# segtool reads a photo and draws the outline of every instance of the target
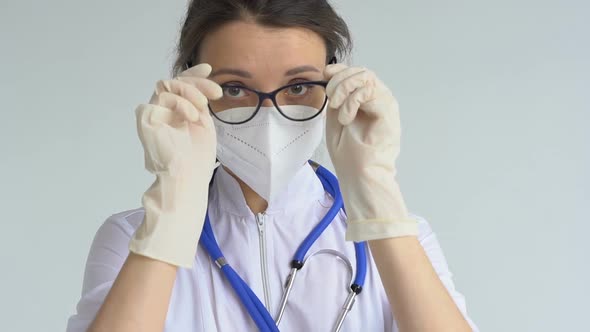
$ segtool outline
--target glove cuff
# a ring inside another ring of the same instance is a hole
[[[166,214],[162,214],[155,216],[148,215],[147,210],[143,222],[137,230],[130,241],[129,248],[131,252],[180,267],[187,268],[191,268],[194,262],[198,244],[199,232],[193,225],[179,225],[179,219],[184,217],[180,213]],[[191,219],[191,221],[195,226],[200,224]]]
[[[418,236],[418,225],[417,221],[411,218],[400,220],[377,219],[365,220],[357,220],[349,221],[347,227],[345,238],[348,241],[353,241],[357,242],[407,236]]]
[[[191,268],[193,264],[195,255],[207,208],[208,194],[208,186],[203,177],[194,179],[179,179],[161,174],[154,183],[144,194],[142,200],[145,211],[143,222],[133,236],[129,244],[129,250],[134,253],[172,264],[180,267]]]

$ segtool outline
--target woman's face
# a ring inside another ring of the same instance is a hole
[[[326,47],[321,37],[313,31],[300,28],[271,28],[248,22],[236,21],[225,25],[208,35],[203,42],[200,52],[200,62],[209,63],[214,70],[209,78],[220,84],[229,83],[241,85],[264,92],[270,92],[285,85],[304,81],[318,81],[323,79],[323,71],[326,65]],[[262,106],[272,106],[272,102],[267,99]]]

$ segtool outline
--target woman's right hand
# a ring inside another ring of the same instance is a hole
[[[207,78],[211,71],[211,66],[207,64],[200,64],[183,72],[176,79],[158,81],[154,92],[148,104],[140,105],[136,110],[137,126],[138,134],[144,148],[146,169],[152,173],[157,174],[164,172],[176,177],[192,177],[205,165],[215,165],[216,136],[213,121],[208,110],[208,99],[219,99],[223,93],[220,86]]]
[[[144,149],[146,169],[157,176],[156,180],[143,196],[142,202],[145,209],[144,221],[131,240],[130,247],[131,252],[179,266],[188,267],[192,266],[208,202],[208,184],[213,173],[216,157],[216,134],[212,119],[208,109],[208,100],[221,98],[222,90],[220,86],[207,78],[211,72],[211,65],[201,64],[182,72],[176,79],[159,81],[149,104],[142,104],[136,109],[137,127],[138,134]]]

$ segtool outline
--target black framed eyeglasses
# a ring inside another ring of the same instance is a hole
[[[268,93],[258,91],[244,86],[231,83],[221,85],[223,92],[223,96],[219,99],[209,101],[209,109],[214,117],[223,122],[229,124],[242,124],[254,118],[260,109],[265,99],[270,99],[275,107],[281,115],[290,120],[295,121],[305,121],[310,120],[318,116],[324,108],[327,102],[326,87],[328,82],[322,81],[309,81],[307,82],[299,82],[287,85]]]

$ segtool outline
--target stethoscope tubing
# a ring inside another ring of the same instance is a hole
[[[334,203],[322,220],[312,230],[300,245],[293,258],[291,271],[287,280],[286,287],[281,300],[280,311],[276,322],[257,296],[225,259],[218,245],[210,223],[208,213],[206,216],[203,231],[201,235],[200,242],[213,260],[218,266],[246,308],[259,330],[265,332],[279,332],[278,325],[282,316],[298,270],[303,267],[307,253],[313,244],[334,219],[341,209],[345,208],[336,177],[322,166],[315,163],[311,165],[317,166],[316,172],[325,189],[334,198]],[[351,308],[357,295],[361,292],[366,275],[367,261],[366,246],[364,242],[359,243],[355,242],[356,274],[348,296],[342,311],[339,315],[333,331],[339,331],[348,312]]]
[[[338,207],[338,209],[334,208],[329,209],[326,215],[312,230],[300,245],[293,258],[294,261],[303,262],[308,251],[313,244],[330,224],[339,212],[341,207],[343,207],[342,195],[335,194],[340,192],[337,183],[337,179],[331,173],[321,166],[318,165],[316,172],[325,189],[330,193],[334,200],[332,207]]]
[[[260,331],[267,332],[279,332],[278,328],[273,319],[258,298],[247,284],[235,271],[230,264],[226,262],[214,236],[209,219],[207,214],[201,238],[201,242],[211,257],[219,267],[230,283],[230,284],[244,305]]]

